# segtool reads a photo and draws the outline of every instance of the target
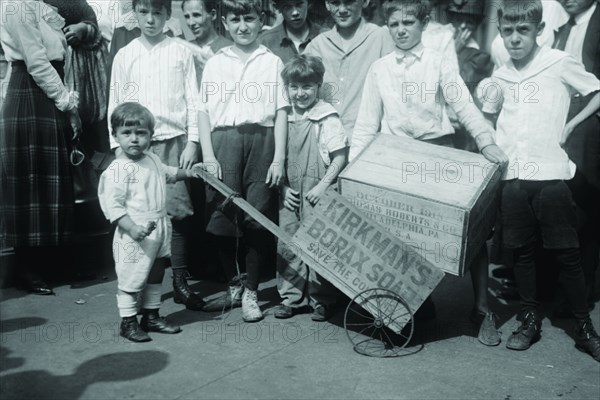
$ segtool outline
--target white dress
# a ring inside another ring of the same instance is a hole
[[[142,241],[136,241],[126,232],[117,226],[113,241],[113,254],[118,281],[118,288],[126,292],[139,292],[144,288],[155,258],[171,257],[171,223],[166,212],[166,183],[176,181],[177,168],[162,164],[159,158],[151,153],[146,153],[146,157],[136,161],[127,159],[115,159],[101,175],[98,192],[100,205],[106,217],[112,224],[127,214],[138,225],[146,226],[150,222],[156,222],[156,229]]]

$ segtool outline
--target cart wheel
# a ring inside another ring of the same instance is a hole
[[[354,297],[347,307],[344,316],[344,327],[349,340],[353,345],[355,351],[361,354],[374,357],[396,357],[408,354],[403,350],[412,337],[414,329],[413,313],[403,299],[393,291],[377,288],[363,291]],[[394,333],[393,329],[398,332]]]

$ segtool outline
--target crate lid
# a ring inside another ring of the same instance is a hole
[[[400,137],[388,134],[379,134],[340,175],[340,180],[347,179],[390,190],[401,192],[455,206],[470,207],[492,177],[498,173],[499,167],[485,159],[482,155],[427,143],[407,137]]]

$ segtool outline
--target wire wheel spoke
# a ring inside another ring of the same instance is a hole
[[[404,347],[410,342],[414,331],[413,320],[413,314],[403,299],[395,293],[386,289],[368,289],[356,295],[348,305],[344,317],[344,326],[349,340],[353,345],[355,351],[364,355],[376,357],[393,357],[415,353],[410,351],[403,351]],[[387,329],[394,331],[393,336]],[[359,305],[362,310],[357,309]],[[373,315],[366,315],[367,312]]]

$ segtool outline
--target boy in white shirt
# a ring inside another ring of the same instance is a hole
[[[501,164],[506,161],[506,156],[494,143],[493,130],[473,103],[470,92],[460,77],[457,63],[447,61],[443,53],[424,46],[421,39],[429,21],[427,2],[420,0],[397,0],[385,2],[384,7],[389,31],[395,44],[395,51],[373,63],[367,74],[350,149],[350,161],[379,133],[409,137],[434,144],[452,147],[454,130],[448,116],[448,106],[455,112],[460,122],[473,137],[484,156],[490,161]],[[474,261],[471,274],[475,296],[475,303],[471,319],[479,325],[478,340],[485,345],[496,345],[501,342],[496,327],[495,315],[489,310],[487,299],[488,277],[488,264],[487,249],[483,247]],[[431,301],[424,304],[431,308]]]
[[[125,102],[116,107],[111,116],[112,137],[118,144],[121,150],[115,159],[101,176],[98,192],[101,207],[106,217],[117,226],[113,242],[113,253],[118,283],[117,304],[121,318],[120,335],[134,342],[144,342],[152,340],[146,332],[157,332],[171,334],[180,333],[180,327],[169,323],[159,316],[164,272],[171,250],[171,223],[167,214],[166,183],[199,176],[190,169],[183,169],[163,164],[157,156],[148,150],[154,130],[155,118],[148,109],[135,102]],[[143,316],[138,326],[137,316],[137,294],[141,294]]]
[[[591,355],[596,361],[600,361],[600,338],[593,327],[586,304],[585,289],[572,195],[565,181],[572,179],[576,168],[562,148],[574,127],[600,109],[600,82],[593,74],[586,72],[582,64],[566,53],[537,45],[536,40],[544,30],[541,0],[529,1],[525,8],[520,1],[508,0],[498,10],[499,30],[511,60],[494,72],[490,82],[481,82],[479,90],[484,105],[482,110],[490,115],[498,113],[496,142],[508,155],[509,165],[503,177],[500,210],[503,245],[514,250],[515,256],[514,271],[521,301],[521,325],[507,341],[507,348],[515,350],[526,350],[540,337],[541,321],[537,308],[539,304],[536,298],[536,270],[534,255],[537,241],[541,239],[545,249],[554,255],[561,269],[561,281],[575,317],[575,342],[578,349]],[[577,115],[566,124],[571,96],[575,92],[585,95],[596,92],[589,104]]]
[[[274,220],[277,212],[277,197],[274,188],[283,182],[287,128],[287,108],[289,104],[284,96],[284,86],[280,75],[283,68],[282,60],[256,41],[263,24],[262,2],[258,0],[227,0],[222,2],[223,23],[234,41],[233,46],[223,48],[205,64],[202,80],[203,110],[200,121],[200,136],[203,160],[215,175],[264,215]],[[249,216],[243,214],[237,209],[218,209],[224,198],[209,189],[207,193],[207,210],[212,211],[207,226],[207,232],[217,237],[218,243],[215,249],[230,283],[229,292],[216,301],[208,304],[205,310],[215,311],[230,307],[242,306],[243,319],[247,322],[255,322],[264,318],[256,300],[261,268],[271,259],[273,236]],[[244,258],[247,275],[244,287],[234,283],[234,279],[240,274],[236,267],[236,237],[242,237],[241,252]]]
[[[188,169],[198,160],[198,143],[199,139],[198,118],[201,101],[197,85],[196,74],[192,52],[185,45],[175,39],[166,36],[163,29],[171,14],[171,0],[133,0],[134,11],[142,34],[120,50],[114,58],[111,75],[111,87],[108,111],[109,116],[118,104],[130,101],[137,101],[149,109],[156,118],[156,125],[150,148],[165,164]],[[185,304],[186,308],[192,310],[201,310],[204,305],[202,298],[190,290],[187,283],[187,257],[186,238],[193,209],[188,187],[182,181],[167,185],[167,211],[173,222],[172,249],[172,257],[174,302]],[[111,135],[111,148],[116,148],[117,144]]]

